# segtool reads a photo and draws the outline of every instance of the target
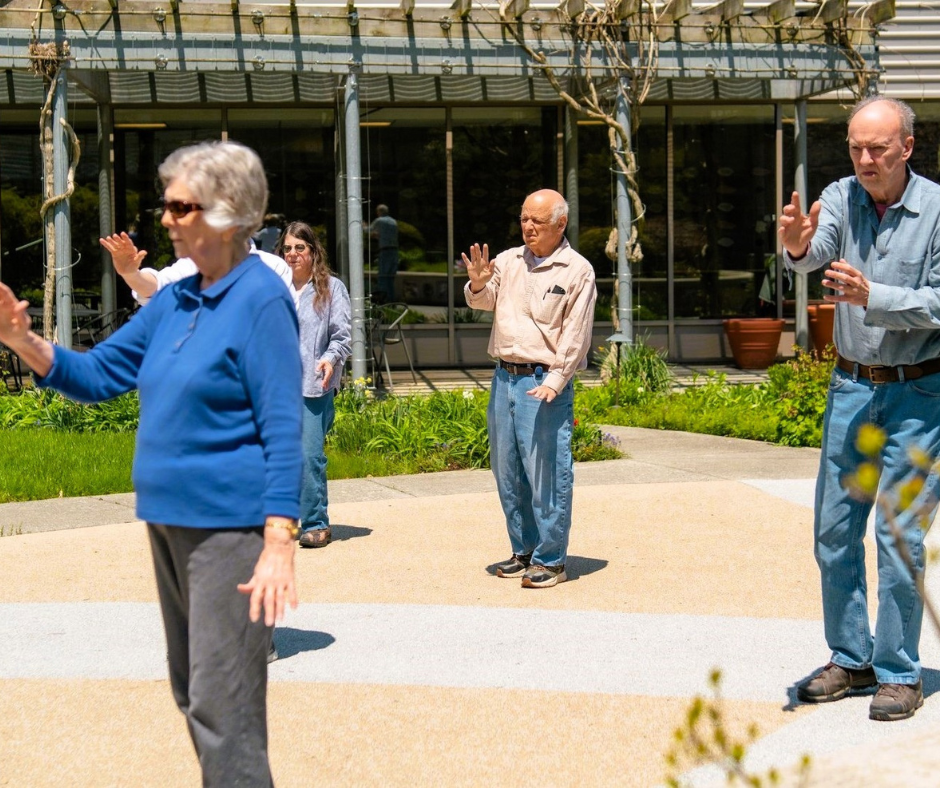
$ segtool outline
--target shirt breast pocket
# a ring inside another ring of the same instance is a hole
[[[544,325],[551,325],[559,321],[564,307],[565,293],[558,293],[548,292],[533,304],[532,313],[537,323]]]
[[[893,276],[891,268],[887,268],[885,284],[902,287],[919,288],[929,284],[930,265],[923,257],[912,260],[899,260],[894,267]]]

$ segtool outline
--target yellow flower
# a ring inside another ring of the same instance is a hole
[[[850,482],[860,493],[869,498],[873,498],[876,494],[880,477],[880,472],[878,468],[874,463],[866,462],[859,465],[854,475],[850,478]]]
[[[923,477],[915,476],[898,486],[898,505],[900,511],[904,511],[910,507],[923,487]]]
[[[863,454],[869,457],[877,456],[885,444],[886,440],[886,435],[883,430],[871,424],[865,424],[860,427],[856,439],[856,448]]]
[[[908,457],[913,466],[921,471],[928,472],[932,464],[930,457],[925,451],[918,447],[912,447],[908,449]]]

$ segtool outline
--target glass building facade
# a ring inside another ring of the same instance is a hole
[[[635,139],[643,213],[636,218],[644,259],[632,267],[634,333],[665,349],[675,361],[717,361],[726,357],[720,321],[734,316],[793,316],[793,292],[776,292],[783,278],[776,274],[775,215],[793,188],[793,104],[647,103]],[[565,109],[557,102],[409,105],[398,99],[393,103],[364,102],[360,111],[364,222],[384,203],[399,224],[401,264],[394,295],[411,306],[410,346],[418,367],[484,365],[489,315],[465,308],[460,253],[478,241],[497,251],[521,243],[518,213],[525,194],[544,186],[564,190],[566,170]],[[158,268],[172,261],[172,251],[160,224],[157,166],[170,151],[183,144],[222,137],[240,141],[260,152],[270,185],[270,211],[317,227],[340,274],[347,276],[338,229],[344,196],[342,110],[336,105],[124,106],[113,104],[113,213],[115,229],[132,231],[149,264]],[[44,277],[41,220],[42,167],[37,134],[38,104],[0,108],[0,278],[31,301],[40,301]],[[614,178],[605,126],[583,120],[577,123],[577,233],[571,240],[595,267],[599,289],[595,337],[600,342],[610,334],[615,266],[604,252],[613,222]],[[68,111],[82,148],[71,206],[74,303],[95,308],[101,288],[97,114],[85,97]],[[845,142],[847,107],[833,102],[810,101],[807,108],[808,192],[814,200],[829,181],[852,173]],[[929,178],[940,178],[940,102],[914,102],[918,120],[912,168]],[[374,268],[378,250],[365,233],[366,292],[375,287]],[[131,305],[129,291],[118,281],[118,305]],[[819,276],[810,279],[810,297],[820,297]]]

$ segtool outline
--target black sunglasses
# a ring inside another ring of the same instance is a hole
[[[179,219],[184,217],[193,211],[200,211],[204,210],[202,205],[185,201],[176,200],[162,201],[163,209],[171,214],[174,218]]]

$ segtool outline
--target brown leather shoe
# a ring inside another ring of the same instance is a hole
[[[808,703],[821,703],[839,700],[846,696],[851,690],[871,687],[876,685],[877,681],[872,666],[861,669],[845,669],[831,662],[824,667],[820,673],[802,684],[797,689],[797,697],[802,701]]]
[[[331,541],[331,529],[328,527],[324,529],[311,529],[302,533],[299,539],[299,546],[307,548],[318,548],[327,546]]]
[[[915,685],[907,685],[886,683],[880,686],[870,706],[870,719],[878,721],[894,721],[906,719],[912,717],[917,709],[923,705],[922,681],[918,681]]]

